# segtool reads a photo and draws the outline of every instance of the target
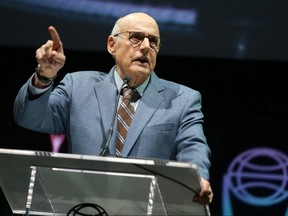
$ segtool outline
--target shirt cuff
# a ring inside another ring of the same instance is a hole
[[[35,74],[34,74],[31,78],[29,82],[29,90],[31,94],[32,92],[32,95],[37,95],[41,94],[45,92],[50,88],[51,84],[47,86],[48,87],[41,89],[43,88],[39,89],[41,88],[37,88],[32,85],[33,77]]]

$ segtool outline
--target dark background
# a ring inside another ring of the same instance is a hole
[[[260,32],[257,27],[248,28],[254,39],[245,44],[247,50],[252,50],[251,55],[246,52],[240,54],[231,48],[229,40],[226,40],[225,33],[232,31],[229,27],[221,25],[220,32],[211,30],[216,24],[207,18],[203,26],[207,26],[206,34],[198,37],[206,42],[207,46],[199,46],[205,42],[196,45],[196,50],[193,44],[186,44],[186,41],[175,38],[166,40],[160,52],[155,70],[158,76],[183,84],[198,90],[202,93],[205,122],[204,128],[212,153],[211,182],[215,195],[211,210],[212,215],[222,215],[222,179],[230,163],[237,155],[246,150],[257,147],[271,147],[287,153],[288,106],[287,83],[288,60],[287,55],[287,42],[280,38],[287,37],[285,25],[282,25],[283,7],[265,1],[266,9],[269,4],[272,10],[277,9],[279,13],[265,13],[261,9],[258,14],[250,11],[246,20],[251,16],[265,19],[262,23],[268,23],[267,30],[278,29],[274,33],[265,34],[265,41],[261,43],[266,31],[263,25]],[[49,39],[47,28],[51,23],[57,26],[64,45],[67,62],[61,73],[56,80],[56,84],[68,72],[80,70],[98,70],[109,71],[113,64],[113,58],[105,51],[106,41],[106,35],[110,31],[112,24],[107,24],[106,28],[96,27],[94,23],[84,22],[80,19],[43,15],[43,13],[25,12],[21,9],[4,6],[0,8],[1,37],[5,38],[0,42],[1,57],[0,66],[2,74],[1,83],[1,132],[2,140],[0,148],[39,150],[51,151],[51,147],[48,135],[25,130],[14,123],[12,111],[14,99],[20,87],[32,74],[36,65],[35,50]],[[287,206],[264,208],[246,205],[236,200],[234,204],[235,215],[283,215]],[[13,215],[3,194],[0,196],[0,215]],[[245,13],[244,9],[249,9],[249,5],[243,3],[239,11],[233,6],[234,10],[229,10],[232,17]],[[102,48],[92,49],[83,49],[81,37],[86,38],[86,35],[91,47],[96,47],[100,41]],[[189,54],[179,53],[180,47],[188,47],[184,50],[195,50]],[[168,30],[167,36],[179,35]],[[241,28],[236,28],[235,35],[242,31]],[[79,26],[87,26],[86,30],[81,31]],[[173,55],[173,49],[176,45],[178,47]],[[90,42],[90,37],[94,39],[95,43]],[[227,23],[233,19],[227,17]],[[61,150],[65,153],[65,144]],[[100,40],[99,32],[103,33]],[[94,33],[88,34],[88,29]],[[203,3],[202,11],[206,8]],[[190,37],[191,42],[196,38]],[[210,35],[210,29],[214,34]],[[252,35],[256,32],[260,35]],[[225,38],[219,42],[219,38]],[[259,9],[264,8],[258,5]],[[209,5],[210,10],[213,5]],[[215,35],[215,40],[211,40]]]
[[[159,0],[155,1],[147,0],[140,0],[136,1],[130,0],[52,0],[0,0],[1,28],[0,45],[10,45],[24,47],[36,47],[46,41],[47,35],[47,26],[54,25],[58,29],[66,48],[74,50],[106,51],[106,39],[118,17],[123,16],[130,12],[141,11],[148,13],[156,19],[161,30],[161,36],[167,44],[160,49],[163,55],[235,59],[288,61],[288,45],[287,41],[288,35],[287,21],[288,17],[288,2],[284,0],[275,1],[271,0],[233,0],[208,1],[198,0]]]

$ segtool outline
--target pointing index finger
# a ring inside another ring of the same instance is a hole
[[[57,51],[58,52],[62,50],[62,43],[60,39],[59,35],[55,27],[51,26],[49,26],[48,30],[49,30],[51,38],[53,42],[53,50]]]

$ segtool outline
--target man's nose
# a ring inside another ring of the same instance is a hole
[[[143,42],[142,40],[141,46],[151,47],[150,46],[150,42],[148,37],[144,37]]]

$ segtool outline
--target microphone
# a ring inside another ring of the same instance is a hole
[[[121,91],[124,86],[124,85],[128,84],[131,79],[131,76],[127,75],[126,75],[123,80],[123,84],[122,84],[119,92],[118,93],[114,109],[113,114],[112,120],[108,136],[107,135],[107,140],[105,144],[100,153],[100,156],[105,156],[109,155],[109,146],[110,142],[113,132],[114,124],[117,113],[117,109],[121,93]]]

